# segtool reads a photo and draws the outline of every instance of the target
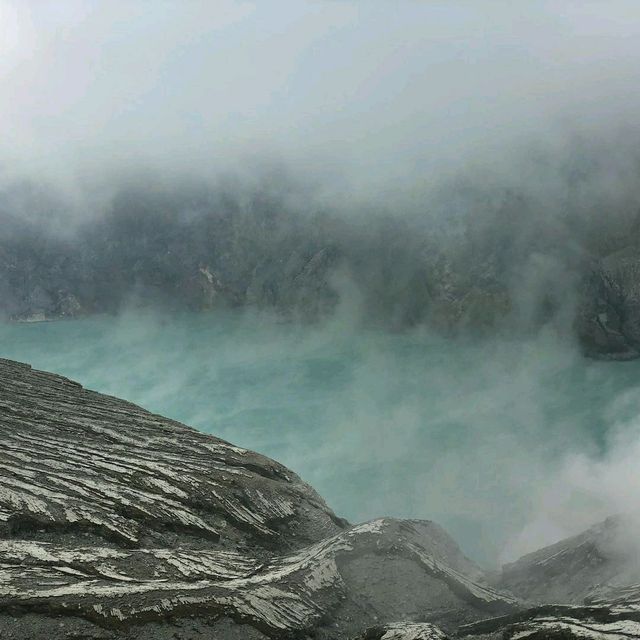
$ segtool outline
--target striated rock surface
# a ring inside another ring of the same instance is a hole
[[[296,548],[341,530],[341,525],[316,492],[285,468],[266,458],[145,411],[129,403],[83,389],[80,385],[60,377],[35,371],[27,366],[0,360],[0,427],[3,445],[0,454],[0,531],[7,537],[29,528],[43,533],[47,542],[61,534],[87,533],[123,546],[168,545],[185,535],[198,541],[211,540],[225,548],[237,549],[248,544],[262,548]]]
[[[394,623],[372,628],[366,631],[358,640],[446,640],[447,636],[438,628],[428,623],[422,623],[403,622],[399,623]]]
[[[448,535],[432,522],[383,519],[353,527],[336,517],[313,489],[279,463],[148,412],[127,402],[83,389],[78,383],[10,361],[0,360],[0,637],[17,639],[100,638],[117,639],[160,638],[353,638],[378,625],[409,622],[436,625],[449,632],[462,623],[517,611],[517,598],[490,587],[481,570],[466,558]]]

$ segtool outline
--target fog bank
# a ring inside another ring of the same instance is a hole
[[[277,157],[303,172],[330,178],[331,187],[361,193],[394,191],[433,179],[477,160],[486,169],[511,167],[510,150],[521,141],[550,141],[560,153],[576,132],[595,138],[622,132],[621,140],[637,134],[639,26],[635,2],[521,2],[515,7],[499,1],[417,2],[303,1],[278,0],[268,3],[233,1],[146,4],[74,0],[52,3],[4,0],[0,6],[4,33],[0,74],[3,174],[48,177],[76,187],[112,171],[127,171],[143,164],[168,171],[204,174],[246,166],[250,158]]]
[[[313,318],[333,312],[339,303],[361,306],[360,314],[375,323],[398,328],[424,323],[450,330],[464,325],[538,327],[556,316],[568,334],[581,280],[591,261],[638,240],[638,134],[640,27],[634,2],[524,2],[512,7],[502,2],[402,2],[317,1],[152,3],[68,1],[53,3],[3,1],[0,5],[3,29],[0,75],[0,219],[1,315],[12,318],[50,317],[119,310],[134,301],[191,308],[209,307],[214,293],[229,306],[255,304]]]

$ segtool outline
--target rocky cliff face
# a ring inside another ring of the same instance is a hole
[[[576,322],[578,334],[587,353],[595,357],[624,360],[640,357],[640,250],[636,247],[628,247],[610,255],[594,264],[584,282],[581,301]]]
[[[571,316],[576,298],[580,299],[575,329],[588,355],[627,358],[640,354],[636,278],[638,260],[629,247],[638,246],[638,225],[634,215],[612,215],[608,226],[583,212],[540,211],[535,204],[506,193],[488,193],[479,188],[452,187],[437,201],[399,213],[381,208],[350,212],[328,209],[284,180],[268,180],[251,189],[187,185],[159,187],[154,183],[119,188],[104,211],[81,213],[64,225],[64,205],[25,187],[10,193],[0,191],[0,317],[21,321],[37,321],[116,311],[134,305],[173,309],[210,310],[225,306],[266,308],[303,321],[322,319],[339,308],[339,302],[358,309],[365,322],[397,330],[423,323],[445,333],[469,329],[491,331],[507,326],[531,331],[554,318]]]
[[[93,639],[215,639],[356,638],[372,640],[441,640],[448,636],[560,638],[606,637],[618,639],[640,631],[637,589],[627,586],[631,577],[621,556],[592,561],[595,549],[605,549],[610,523],[506,567],[501,583],[492,582],[436,523],[425,521],[384,519],[352,526],[335,515],[313,489],[278,463],[111,397],[88,391],[72,381],[10,361],[0,362],[0,637],[21,640],[76,638]],[[564,605],[526,607],[551,599]],[[608,579],[608,592],[592,588]],[[587,628],[606,635],[579,635]],[[588,592],[589,603],[576,604]]]

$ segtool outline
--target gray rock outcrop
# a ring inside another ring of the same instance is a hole
[[[611,254],[595,264],[585,280],[576,321],[576,328],[581,343],[586,353],[593,357],[622,360],[634,359],[640,356],[640,252],[634,246]]]

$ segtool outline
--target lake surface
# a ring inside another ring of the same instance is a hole
[[[291,325],[266,316],[224,313],[172,315],[133,314],[49,323],[0,325],[0,355],[71,377],[87,387],[118,396],[279,460],[314,485],[336,512],[354,522],[385,515],[433,519],[446,527],[470,556],[488,565],[564,536],[621,507],[615,481],[623,457],[637,444],[636,417],[640,412],[640,363],[593,362],[582,358],[574,347],[549,333],[524,340],[449,340],[421,331],[402,335],[362,329],[336,321],[321,327]]]

